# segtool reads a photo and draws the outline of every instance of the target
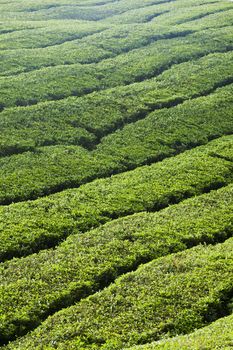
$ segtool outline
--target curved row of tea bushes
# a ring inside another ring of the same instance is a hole
[[[231,316],[224,317],[210,324],[210,325],[200,329],[188,335],[175,337],[145,345],[132,347],[126,350],[198,350],[203,349],[207,350],[228,349],[230,350],[233,346],[233,315],[229,315]]]
[[[104,24],[81,21],[48,21],[30,22],[24,22],[25,29],[19,22],[18,26],[18,30],[10,31],[7,33],[0,35],[0,49],[4,52],[1,52],[1,58],[4,58],[2,70],[6,64],[10,66],[10,58],[12,53],[17,54],[21,48],[25,57],[28,55],[29,49],[34,49],[37,55],[40,51],[35,49],[42,49],[51,46],[60,44],[77,39],[86,39],[90,36],[109,27],[110,26]],[[11,63],[15,65],[15,60]],[[27,23],[28,29],[26,26]],[[15,58],[16,61],[17,56]]]
[[[120,15],[116,15],[108,19],[108,18],[104,20],[100,23],[122,24],[129,23],[149,23],[151,22],[155,25],[167,25],[171,26],[172,25],[181,24],[198,19],[207,18],[208,22],[208,16],[214,14],[227,11],[232,9],[232,4],[226,1],[206,2],[203,5],[203,1],[198,1],[192,0],[188,2],[186,1],[172,1],[168,3],[161,4],[160,6],[154,5],[147,7],[131,10],[124,13]]]
[[[84,183],[87,183],[97,178],[111,176],[112,173],[125,171],[125,167],[120,164],[113,157],[102,155],[98,158],[93,156],[90,152],[80,146],[67,146],[59,145],[57,146],[46,146],[32,151],[34,152],[26,152],[21,155],[14,155],[10,157],[5,157],[0,160],[0,174],[1,178],[0,185],[0,205],[7,205],[16,202],[33,199],[61,191],[68,188],[78,187]]]
[[[69,104],[69,116],[82,112],[83,121],[80,117],[78,123],[82,124],[88,129],[94,129],[97,134],[101,128],[106,132],[117,126],[134,118],[139,119],[152,109],[168,106],[193,96],[206,93],[217,86],[226,83],[231,76],[232,64],[232,53],[209,55],[202,59],[195,62],[178,65],[166,72],[159,79],[133,85],[130,91],[124,88],[99,95],[94,94],[83,100],[84,104],[77,105],[75,101],[73,105]],[[80,147],[72,151],[69,157],[70,166],[66,165],[71,172],[69,174],[63,164],[67,162],[64,156],[68,148],[59,146],[54,148],[45,148],[35,153],[29,153],[1,160],[2,176],[1,203],[8,203],[12,201],[33,198],[53,192],[59,188],[66,188],[70,186],[76,186],[90,178],[90,171],[92,171],[91,177],[104,176],[111,174],[112,169],[119,172],[122,168],[122,159],[114,160],[115,164],[112,168],[112,157],[106,157],[103,153],[93,157],[88,157],[90,166],[87,174],[84,170],[85,166],[81,168],[81,179],[76,170],[80,163],[76,155],[80,153]],[[15,153],[35,147],[35,142],[53,143],[53,135],[50,131],[54,124],[59,124],[59,114],[64,108],[63,102],[58,109],[53,110],[53,105],[43,106],[35,112],[35,108],[29,109],[28,114],[26,109],[16,111],[14,115],[2,113],[1,128],[3,135],[2,155],[6,155],[13,151]],[[61,143],[73,133],[73,141],[83,143],[88,147],[94,139],[92,135],[86,133],[89,138],[79,137],[72,128],[64,129],[60,136],[59,129],[54,131],[56,144],[61,136]],[[53,177],[54,169],[53,150],[56,150],[56,171],[59,175]],[[67,117],[67,125],[72,122],[76,126],[77,117]],[[38,135],[38,141],[29,138],[24,140],[25,132],[32,136]],[[34,165],[39,164],[39,173],[36,166],[32,172],[30,158]],[[164,155],[172,153],[165,144]],[[7,139],[6,135],[10,135],[12,130],[12,139],[5,145]],[[16,169],[22,173],[20,177],[14,175]],[[20,135],[20,139],[14,138],[16,134]],[[73,171],[71,165],[71,159],[73,159]],[[124,164],[123,169],[127,169],[127,164]],[[105,162],[107,166],[101,168]],[[96,118],[92,111],[95,110]],[[120,112],[125,110],[124,115]],[[228,133],[233,131],[227,129]],[[47,132],[43,130],[47,127]],[[85,133],[85,129],[80,130]],[[4,175],[3,170],[8,175]],[[97,165],[99,161],[101,166]],[[147,159],[146,154],[144,161]]]
[[[113,350],[154,341],[164,337],[171,337],[175,335],[189,333],[210,323],[232,311],[233,271],[233,238],[215,246],[199,246],[183,252],[169,255],[158,259],[139,267],[137,271],[126,274],[118,279],[107,288],[81,301],[72,307],[64,309],[50,317],[34,331],[6,347],[13,350],[42,349],[104,349]]]
[[[82,184],[97,178],[109,176],[114,173],[134,168],[139,165],[151,163],[177,154],[193,147],[206,143],[211,139],[233,132],[232,111],[232,83],[207,96],[188,101],[174,108],[166,108],[147,115],[147,110],[155,108],[152,97],[156,95],[156,91],[150,93],[146,96],[138,96],[137,105],[131,107],[131,98],[126,95],[124,101],[128,103],[129,109],[125,111],[125,117],[128,121],[145,117],[143,120],[127,125],[123,129],[103,138],[98,145],[98,138],[82,129],[69,127],[67,122],[59,123],[58,119],[52,118],[46,122],[43,118],[40,122],[40,129],[35,119],[27,120],[27,115],[19,114],[17,119],[10,118],[3,112],[4,117],[0,123],[3,127],[5,136],[0,147],[1,153],[6,156],[12,152],[17,153],[23,152],[31,149],[33,151],[9,157],[5,157],[0,160],[1,169],[0,200],[1,204],[8,204],[12,202],[33,199],[71,187],[77,187]],[[120,112],[121,106],[110,99],[108,114],[112,117],[99,122],[107,123],[119,122],[116,118],[121,116]],[[105,107],[104,102],[104,96],[94,99],[93,103],[99,101],[104,103],[95,110],[96,115]],[[50,145],[54,143],[56,145],[40,148],[35,148],[35,141]],[[94,151],[90,152],[80,146],[72,145],[62,145],[63,142],[78,144],[79,143]],[[30,136],[24,139],[28,125],[30,129]],[[115,105],[119,107],[113,115],[111,112]],[[94,108],[94,104],[89,109],[89,118]],[[19,143],[17,131],[23,141]],[[208,87],[201,82],[202,89]],[[168,103],[161,99],[164,106]],[[31,109],[29,115],[35,118],[32,113]],[[96,150],[92,148],[97,144]],[[58,111],[54,111],[55,116]],[[21,129],[17,129],[18,124]],[[38,138],[33,140],[34,136]]]
[[[0,142],[0,155],[3,156],[21,152],[45,145],[54,144],[80,144],[88,148],[97,142],[93,133],[99,138],[115,130],[126,123],[145,117],[150,111],[175,104],[199,95],[204,95],[233,79],[232,74],[232,53],[209,55],[199,60],[188,63],[177,65],[165,72],[160,77],[124,87],[119,87],[78,98],[71,97],[61,101],[41,103],[35,106],[5,109],[1,114],[0,127],[5,136]]]
[[[44,68],[39,70],[21,74],[13,77],[1,77],[0,81],[2,88],[0,103],[1,108],[20,105],[29,105],[48,100],[55,100],[62,99],[69,96],[80,96],[91,92],[105,89],[121,85],[127,85],[139,81],[143,81],[158,75],[172,66],[176,64],[197,59],[210,53],[230,51],[233,45],[232,33],[224,27],[217,31],[212,29],[188,35],[190,31],[183,31],[184,37],[169,39],[153,43],[149,45],[101,62],[95,64],[85,65],[77,64],[65,66],[60,66]]]
[[[64,21],[49,21],[49,27],[47,22],[41,22],[39,28],[32,29],[22,32],[20,31],[6,34],[0,37],[0,46],[6,45],[5,50],[1,52],[1,75],[7,75],[16,74],[33,70],[48,66],[79,63],[85,64],[90,63],[96,63],[102,60],[149,44],[155,41],[180,36],[184,31],[198,31],[209,28],[214,28],[228,26],[233,22],[233,11],[228,10],[229,6],[233,7],[230,2],[222,4],[222,3],[205,6],[199,6],[191,7],[186,1],[187,10],[184,11],[184,3],[178,13],[176,9],[177,4],[171,3],[165,5],[172,6],[173,17],[169,12],[166,16],[162,16],[162,23],[158,23],[158,21],[139,24],[127,24],[115,25],[110,28],[110,24],[101,25],[99,24],[93,29],[93,24],[89,22]],[[202,20],[202,15],[211,13],[209,6],[217,13],[206,16]],[[189,21],[194,11],[194,17],[201,17],[194,22]],[[85,33],[77,34],[77,28],[79,32],[83,27],[87,28]],[[85,35],[83,39],[75,40],[75,36],[80,36]],[[174,20],[177,16],[177,22],[183,22],[177,26]],[[69,30],[68,36],[59,37],[65,33]],[[90,35],[95,28],[96,34]],[[40,40],[34,40],[36,35]],[[227,17],[225,12],[224,9],[227,10]],[[53,28],[52,36],[50,33]],[[166,17],[167,21],[165,25]]]
[[[232,36],[233,2],[226,0],[36,0],[0,0],[0,46],[3,50],[1,57],[0,151],[0,347],[5,349],[34,350],[68,349],[117,350],[193,332],[232,312],[233,298],[232,258],[233,200],[232,72],[233,44]],[[17,340],[5,347],[7,342]]]
[[[47,5],[44,1],[42,3],[26,2],[22,4],[15,3],[11,4],[2,4],[1,7],[2,11],[0,19],[9,19],[13,18],[18,19],[37,20],[64,19],[75,19],[93,21],[99,21],[103,19],[129,11],[133,9],[138,9],[157,4],[160,5],[164,3],[168,3],[173,0],[144,0],[143,3],[139,0],[130,1],[126,0],[121,0],[119,1],[112,1],[109,3],[105,3],[100,6],[96,3],[92,3],[89,7],[87,2],[85,4],[70,2],[58,2],[52,3],[49,1]]]
[[[147,117],[134,123],[126,124],[122,129],[102,138],[100,143],[96,147],[93,154],[108,154],[119,158],[122,162],[128,166],[132,166],[151,163],[169,156],[172,156],[185,150],[206,143],[213,138],[219,137],[223,134],[232,133],[233,129],[233,116],[232,112],[233,98],[233,84],[217,89],[215,93],[202,97],[186,101],[173,108],[167,108],[150,113]]]
[[[233,136],[227,136],[211,142],[205,145],[186,152],[177,156],[149,166],[145,166],[104,179],[96,180],[77,189],[70,189],[38,200],[19,203],[4,207],[0,207],[0,260],[8,259],[14,256],[26,255],[55,245],[70,234],[76,232],[84,232],[112,219],[146,210],[155,211],[172,204],[177,203],[186,198],[224,186],[232,182],[233,176],[232,167],[233,155]]]
[[[39,114],[43,108],[43,107],[36,110],[34,116],[32,115],[33,109],[24,111],[21,109],[16,109],[3,114],[0,123],[1,129],[4,136],[0,141],[0,157],[4,157],[22,153],[29,151],[32,151],[31,157],[33,158],[33,153],[39,151],[39,147],[64,145],[64,149],[66,145],[81,146],[87,149],[92,147],[97,142],[97,138],[93,133],[86,130],[85,128],[74,125],[61,116],[61,117],[52,116],[51,120],[47,119],[43,115]],[[21,167],[24,164],[23,157],[21,161]],[[27,119],[28,113],[31,118]],[[41,157],[42,156],[44,152],[41,152]]]
[[[110,58],[123,53],[146,46],[153,42],[180,36],[184,35],[188,31],[178,27],[169,28],[167,27],[157,29],[153,26],[131,25],[123,25],[120,27],[115,27],[107,29],[102,26],[103,29],[96,30],[96,34],[89,35],[81,39],[68,40],[63,43],[36,49],[27,49],[5,50],[0,54],[3,61],[1,68],[1,76],[8,76],[40,69],[44,67],[51,67],[61,65],[71,65],[77,63],[87,64],[93,63],[97,63],[107,58]],[[29,33],[38,35],[39,30],[36,30],[35,33]],[[13,40],[11,45],[14,46]]]
[[[222,189],[190,199],[156,213],[142,213],[116,220],[82,235],[71,235],[67,240],[54,250],[45,250],[25,258],[15,259],[0,265],[0,328],[1,340],[8,340],[20,335],[37,326],[48,314],[70,305],[76,301],[104,287],[122,273],[131,270],[143,262],[149,261],[167,254],[188,248],[201,242],[209,242],[223,241],[233,233],[233,184]]]

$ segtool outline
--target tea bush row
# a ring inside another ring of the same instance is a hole
[[[160,350],[164,349],[169,350],[196,350],[204,348],[206,350],[229,349],[233,346],[233,315],[221,318],[207,326],[188,335],[183,336],[179,336],[165,340],[160,341],[145,345],[132,347],[130,350]]]
[[[155,211],[195,195],[224,186],[232,182],[233,140],[232,136],[226,136],[205,145],[186,152],[177,156],[149,166],[140,167],[134,170],[103,179],[96,180],[90,183],[81,186],[77,189],[71,189],[37,200],[18,203],[7,206],[0,207],[0,253],[1,261],[16,256],[26,255],[55,245],[74,231],[83,232],[115,218],[143,211]]]
[[[198,32],[187,36],[191,31],[183,32],[184,37],[177,38],[156,42],[149,45],[101,62],[95,64],[85,65],[77,64],[65,66],[60,66],[44,68],[39,70],[21,74],[14,77],[1,77],[0,81],[2,88],[0,104],[3,108],[18,105],[29,105],[48,100],[58,100],[70,96],[80,96],[91,92],[105,89],[121,85],[128,85],[132,83],[145,80],[157,76],[175,64],[193,60],[213,52],[220,52],[229,51],[233,47],[232,32],[225,28],[217,30],[209,29],[204,32]]]
[[[78,234],[72,235],[63,243],[54,250],[44,250],[39,253],[24,258],[11,260],[0,266],[0,303],[1,307],[0,328],[1,339],[9,340],[16,335],[21,335],[39,324],[48,314],[71,304],[87,295],[97,291],[107,285],[119,275],[124,272],[131,270],[143,262],[149,261],[167,254],[188,248],[201,242],[213,243],[217,241],[223,241],[232,234],[233,226],[233,186],[230,185],[222,189],[190,199],[156,213],[141,213],[116,220],[82,235]]]
[[[6,349],[60,349],[120,349],[131,346],[151,342],[165,337],[170,337],[180,334],[189,333],[210,323],[232,311],[232,287],[233,259],[232,255],[233,239],[231,238],[224,243],[213,246],[201,246],[165,257],[160,258],[139,267],[137,271],[129,273],[119,278],[107,288],[81,301],[72,307],[64,309],[50,317],[40,326],[36,330],[6,347]]]
[[[230,85],[217,91],[211,95],[193,100],[176,107],[161,110],[151,114],[141,122],[134,123],[98,141],[101,136],[124,126],[125,123],[146,117],[151,110],[162,107],[170,106],[196,95],[206,94],[217,86],[227,84],[231,67],[231,54],[209,56],[193,64],[183,64],[183,67],[177,66],[158,80],[132,86],[130,94],[126,89],[110,91],[104,94],[90,96],[77,106],[75,101],[69,103],[69,110],[71,117],[59,117],[63,104],[57,109],[47,105],[39,108],[19,109],[13,113],[3,112],[0,124],[5,136],[2,140],[0,150],[1,155],[6,155],[32,150],[29,152],[0,159],[1,170],[0,199],[1,204],[7,204],[16,201],[32,199],[70,187],[76,187],[95,178],[107,176],[117,172],[128,170],[140,165],[160,160],[206,142],[210,139],[232,133],[232,115],[231,111],[232,99],[232,86]],[[94,151],[90,153],[75,144],[79,144]],[[80,117],[78,125],[74,116],[75,110]],[[80,128],[81,124],[93,133],[86,132],[84,128]],[[158,127],[163,127],[163,132],[158,131]],[[202,129],[198,127],[202,122]],[[105,112],[106,119],[102,117]],[[47,147],[36,148],[43,145]],[[207,68],[212,66],[211,71]],[[81,112],[83,117],[81,121]]]

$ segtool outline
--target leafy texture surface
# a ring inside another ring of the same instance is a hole
[[[11,350],[42,350],[193,349],[232,349],[232,312],[233,282],[232,278],[233,166],[233,2],[228,0],[33,0],[0,0],[0,263],[0,348]]]

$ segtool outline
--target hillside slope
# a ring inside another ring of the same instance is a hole
[[[233,2],[226,0],[85,0],[0,0],[0,208],[0,349],[15,350],[90,349],[94,350],[203,349],[233,349],[233,252]]]

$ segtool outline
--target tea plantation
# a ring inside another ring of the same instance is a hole
[[[29,0],[0,0],[0,234],[0,350],[194,350],[233,349],[233,2],[229,0]]]

